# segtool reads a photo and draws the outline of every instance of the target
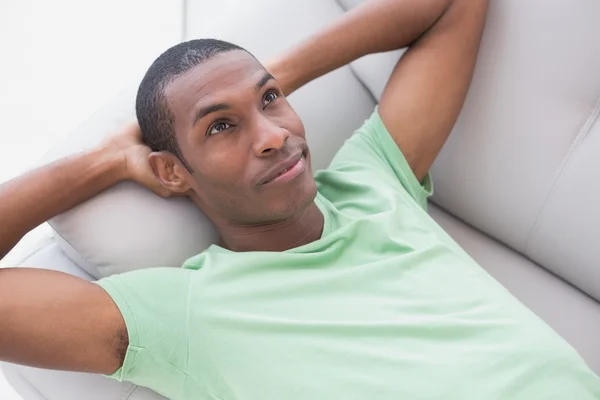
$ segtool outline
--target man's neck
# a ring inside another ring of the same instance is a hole
[[[324,215],[313,201],[308,207],[296,216],[289,219],[271,223],[252,226],[230,225],[222,225],[218,227],[221,235],[221,246],[236,252],[255,251],[284,251],[310,243],[321,238],[324,225]]]

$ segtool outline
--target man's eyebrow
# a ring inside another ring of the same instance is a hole
[[[232,108],[228,105],[223,103],[216,104],[212,104],[206,107],[201,108],[197,111],[194,119],[192,124],[192,128],[200,119],[211,113],[223,110],[226,110]],[[267,82],[275,78],[270,73],[266,72],[265,74],[259,81],[255,86],[255,91],[259,91],[265,86]]]
[[[231,107],[228,105],[223,103],[219,103],[217,104],[212,104],[208,106],[200,108],[196,113],[195,117],[192,124],[192,127],[201,119],[207,115],[218,111],[230,109]]]
[[[266,72],[264,76],[261,79],[255,86],[255,91],[257,92],[261,90],[266,84],[269,80],[273,79],[274,80],[275,79],[270,73]]]

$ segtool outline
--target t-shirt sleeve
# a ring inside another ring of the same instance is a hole
[[[355,171],[361,168],[370,172],[369,178],[381,184],[387,184],[390,177],[411,197],[426,211],[427,205],[427,198],[433,194],[433,184],[429,173],[420,183],[417,179],[404,156],[397,145],[393,140],[382,120],[376,107],[373,113],[343,146],[334,158],[329,168],[330,170],[343,169]],[[346,168],[351,164],[353,168]]]
[[[121,381],[125,380],[158,391],[164,389],[171,393],[184,386],[189,351],[187,330],[188,298],[191,271],[177,268],[150,268],[111,276],[95,282],[109,294],[119,309],[125,321],[129,338],[129,342],[123,366],[109,377]]]

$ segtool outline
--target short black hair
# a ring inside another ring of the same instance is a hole
[[[157,58],[149,68],[141,82],[137,93],[136,104],[136,114],[142,133],[142,141],[154,151],[167,151],[175,155],[182,163],[189,172],[193,171],[183,157],[176,140],[174,129],[174,116],[170,109],[164,92],[167,85],[177,77],[219,54],[235,50],[247,51],[239,46],[225,41],[214,39],[197,39],[180,43],[168,49]]]

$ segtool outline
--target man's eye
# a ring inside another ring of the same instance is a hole
[[[215,124],[209,129],[208,133],[209,137],[210,135],[214,135],[231,127],[230,126],[228,123],[222,122],[220,122]]]
[[[268,92],[264,97],[264,98],[263,102],[265,107],[267,105],[279,97],[278,93],[271,91],[272,92]]]

